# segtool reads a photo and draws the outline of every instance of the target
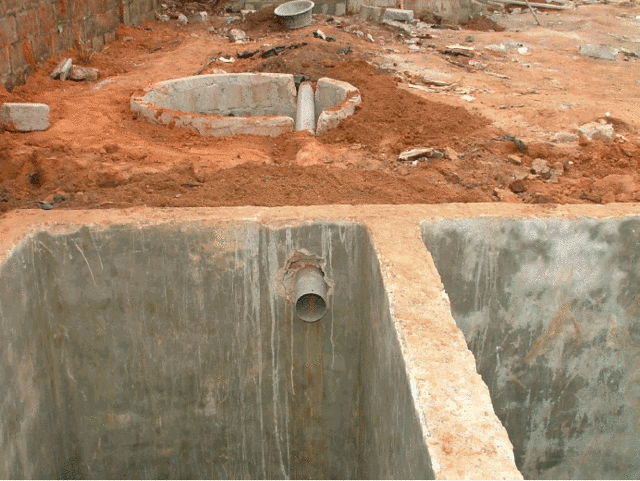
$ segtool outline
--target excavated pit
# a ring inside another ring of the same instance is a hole
[[[614,219],[471,219],[431,221],[422,224],[423,241],[433,258],[451,303],[453,315],[476,359],[477,368],[489,388],[496,413],[507,430],[513,444],[516,463],[525,478],[582,479],[637,479],[640,475],[640,453],[636,436],[640,427],[640,371],[638,365],[640,344],[640,217]]]
[[[277,229],[240,221],[216,225],[196,223],[41,229],[18,243],[0,267],[0,478],[227,478],[433,478],[434,473],[409,384],[403,355],[394,329],[379,264],[366,228],[353,222],[317,223]],[[318,323],[297,320],[292,303],[283,294],[283,267],[292,256],[302,253],[318,259],[331,286],[327,312]]]

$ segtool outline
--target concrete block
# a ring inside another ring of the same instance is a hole
[[[345,118],[353,114],[357,105],[361,104],[361,97],[358,89],[348,83],[328,78],[320,78],[316,85],[316,134],[321,134],[337,126]]]
[[[1,114],[3,127],[8,130],[19,132],[41,131],[49,129],[49,106],[45,104],[29,103],[6,103],[2,105]]]
[[[581,55],[608,60],[615,61],[618,53],[617,48],[600,45],[586,44],[579,47],[579,54]]]
[[[365,21],[369,21],[379,23],[381,20],[384,12],[383,8],[379,7],[372,6],[362,5],[358,14],[361,20]]]
[[[411,22],[414,18],[414,14],[413,10],[406,10],[390,8],[387,8],[384,13],[383,18],[384,20],[388,20],[404,22]]]
[[[344,16],[346,13],[346,3],[344,2],[340,2],[335,4],[335,15],[338,16]]]

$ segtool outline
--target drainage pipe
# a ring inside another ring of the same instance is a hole
[[[298,317],[302,320],[308,322],[314,322],[322,318],[326,311],[326,302],[327,288],[322,271],[315,267],[305,267],[297,272],[294,285],[295,301],[295,307]]]
[[[313,88],[310,82],[303,82],[298,89],[297,104],[297,108],[295,126],[295,131],[306,130],[313,134],[315,131],[315,105]]]

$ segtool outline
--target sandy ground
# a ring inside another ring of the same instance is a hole
[[[460,202],[599,203],[640,201],[640,187],[638,174],[640,113],[636,94],[640,80],[640,59],[620,52],[615,62],[577,55],[581,44],[601,44],[640,53],[640,7],[615,4],[583,5],[571,10],[539,12],[540,27],[529,12],[488,14],[504,31],[483,30],[432,28],[410,51],[409,37],[390,27],[363,22],[352,16],[334,18],[315,14],[311,27],[285,32],[266,11],[227,24],[230,14],[220,10],[205,22],[180,26],[176,20],[150,23],[139,28],[119,27],[116,40],[99,52],[69,51],[75,62],[100,69],[98,82],[78,83],[49,79],[49,74],[62,56],[51,59],[34,73],[26,84],[9,93],[0,89],[0,101],[30,101],[50,104],[52,125],[48,131],[23,134],[0,131],[0,211],[41,206],[63,209],[124,207],[361,204],[400,204]],[[282,72],[305,75],[314,81],[323,76],[348,81],[360,89],[363,101],[355,114],[332,131],[318,137],[298,132],[273,138],[252,136],[208,138],[181,129],[156,126],[134,116],[129,109],[129,98],[155,82],[195,74],[213,56],[236,57],[235,63],[214,62],[203,73],[223,69],[229,72]],[[612,141],[556,140],[557,133],[573,133],[578,125],[599,120],[613,125],[616,136]],[[430,147],[443,151],[445,156],[412,163],[398,162],[398,154],[413,147]],[[238,53],[303,42],[307,45],[269,57],[236,58]],[[243,29],[251,40],[243,45],[230,42],[224,31],[231,28]],[[441,52],[451,45],[470,46],[469,56],[453,56]],[[553,172],[540,176],[531,171],[536,158],[545,160]],[[312,37],[312,32],[320,27],[335,43]],[[173,14],[184,6],[179,4],[167,13]],[[522,140],[519,147],[508,136]]]

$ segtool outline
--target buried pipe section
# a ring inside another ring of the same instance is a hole
[[[315,103],[313,87],[310,82],[303,82],[299,87],[297,99],[297,106],[295,126],[296,131],[306,130],[313,134],[315,131]]]
[[[306,322],[315,322],[322,318],[326,312],[326,306],[327,286],[324,279],[324,274],[319,268],[310,266],[299,270],[296,276],[294,285],[295,303],[296,312],[299,318]]]

